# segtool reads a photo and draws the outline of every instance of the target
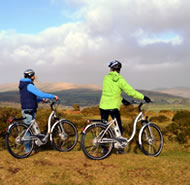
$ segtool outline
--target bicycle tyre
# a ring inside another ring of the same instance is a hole
[[[109,142],[104,144],[100,144],[96,143],[98,138],[97,138],[100,133],[104,133],[103,132],[106,128],[107,127],[103,124],[97,123],[98,124],[93,124],[86,129],[85,133],[82,133],[81,142],[81,148],[85,155],[90,159],[96,160],[100,160],[104,159],[109,156],[112,152],[114,144]],[[107,138],[111,138],[113,137],[112,133],[109,128],[105,133],[106,137]]]
[[[142,151],[145,155],[154,156],[154,157],[159,156],[163,148],[163,142],[164,144],[163,137],[163,136],[159,127],[156,125],[152,123],[148,123],[147,125],[143,127],[142,131],[139,136],[140,140],[140,147]]]
[[[7,149],[10,154],[14,157],[20,159],[28,157],[30,155],[34,148],[34,140],[31,140],[30,149],[26,154],[25,150],[24,141],[21,140],[21,137],[23,137],[25,133],[25,131],[28,127],[29,126],[23,123],[15,122],[10,128],[5,138],[6,144]],[[32,134],[31,130],[30,129],[29,132],[31,136]]]
[[[53,129],[52,136],[52,144],[55,148],[57,150],[62,152],[66,152],[70,151],[76,146],[78,139],[78,132],[74,124],[71,122],[67,120],[59,120],[61,121],[57,122]],[[62,129],[63,127],[63,131]]]

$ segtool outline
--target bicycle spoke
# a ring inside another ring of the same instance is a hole
[[[70,122],[66,120],[62,120],[56,125],[53,131],[53,144],[57,150],[62,151],[69,151],[73,149],[77,142],[78,138],[78,134],[76,129],[74,125]]]
[[[96,149],[94,145],[93,145],[89,152],[90,154],[91,150],[92,152],[94,148],[96,152],[97,150],[97,146]]]
[[[159,155],[162,149],[163,145],[163,138],[161,132],[157,126],[153,124],[149,124],[151,125],[147,125],[144,129],[142,133],[141,139],[142,141],[142,150],[146,155],[150,155],[155,156]]]
[[[27,126],[25,124],[21,123],[15,123],[11,128],[9,132],[6,136],[6,142],[7,148],[11,155],[12,155],[17,158],[23,158],[28,156],[33,149],[34,145],[34,141],[33,141],[30,139],[26,140],[21,138],[25,137],[24,136]],[[25,149],[24,145],[27,143],[25,142],[30,143],[30,149],[28,153],[29,154],[25,154]],[[31,134],[29,130],[28,134]]]
[[[12,144],[14,145],[9,145],[10,149],[11,148],[15,147],[16,149],[17,144]]]
[[[89,145],[91,146],[84,147],[87,149],[95,146],[93,145]]]
[[[89,127],[84,135],[82,135],[81,142],[81,147],[86,156],[92,159],[102,159],[109,155],[111,152],[113,147],[113,143],[108,142],[103,144],[100,144],[100,139],[103,135],[104,133],[104,137],[111,138],[111,132],[110,134],[107,130],[105,133],[105,129],[106,127],[102,124],[103,125],[99,124]]]
[[[91,129],[92,136],[95,137],[96,137],[96,132],[92,130]]]

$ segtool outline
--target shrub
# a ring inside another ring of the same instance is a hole
[[[79,132],[80,130],[78,129],[84,128],[84,127],[86,124],[86,119],[84,119],[82,115],[78,114],[79,115],[75,115],[69,114],[71,115],[65,115],[65,118],[73,123],[76,127]]]
[[[190,111],[186,111],[185,110],[181,111],[177,111],[172,120],[174,122],[172,123],[166,128],[168,136],[171,132],[176,138],[176,139],[178,142],[183,144],[184,143],[188,143],[188,141],[190,138]],[[170,135],[169,137],[171,137]]]
[[[163,115],[158,115],[160,116],[154,116],[150,118],[151,123],[152,122],[156,122],[160,123],[167,122],[170,120],[169,118]]]
[[[125,117],[130,118],[132,119],[136,117],[138,113],[138,108],[132,105],[128,106],[126,106],[122,105],[120,111],[121,115]]]
[[[7,129],[9,124],[8,119],[11,117],[21,117],[21,113],[19,109],[4,107],[2,108],[0,108],[0,149],[4,149],[5,147],[5,143],[4,139],[5,137],[5,133],[6,127]]]
[[[11,108],[3,107],[5,108],[0,108],[0,134],[3,134],[5,130],[8,126],[8,119],[11,117],[22,117],[21,114],[21,113],[19,109]]]
[[[99,106],[91,106],[93,107],[88,107],[83,109],[81,112],[83,115],[100,115]]]
[[[77,104],[73,104],[72,106],[74,109],[74,111],[80,111],[80,106]]]

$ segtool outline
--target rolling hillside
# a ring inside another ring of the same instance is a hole
[[[95,90],[101,90],[101,86],[94,84],[76,84],[72,83],[58,82],[43,82],[35,81],[35,86],[39,88],[41,90],[47,92],[54,92],[66,90],[72,89],[76,89],[85,88]],[[0,84],[0,92],[17,91],[18,91],[18,83],[8,83],[4,84]]]
[[[96,89],[84,88],[77,88],[73,89],[68,89],[60,91],[50,92],[59,96],[61,100],[61,103],[65,105],[66,106],[72,106],[73,104],[77,104],[81,106],[88,106],[100,104],[99,103],[101,95],[101,90]],[[165,105],[168,104],[172,105],[173,104],[190,105],[190,99],[177,96],[156,92],[143,90],[139,90],[139,91],[148,96],[157,104]],[[18,91],[8,91],[6,92],[0,92],[0,102],[4,102],[19,103],[19,95]],[[127,97],[124,93],[123,96],[128,99],[131,99],[131,97]]]
[[[190,98],[190,88],[184,87],[178,87],[174,88],[168,88],[154,89],[153,91],[157,92],[164,93],[176,96],[182,96],[180,97]]]
[[[78,104],[81,106],[88,106],[100,104],[99,103],[101,95],[101,86],[100,86],[93,84],[72,84],[74,83],[52,82],[48,83],[44,82],[40,82],[36,81],[35,84],[40,90],[54,94],[58,95],[60,98],[62,103],[66,106],[71,106],[74,104]],[[150,96],[153,101],[158,104],[164,105],[168,104],[172,105],[173,104],[190,105],[190,99],[185,97],[189,97],[188,96],[190,90],[186,88],[181,89],[177,88],[175,90],[163,89],[158,89],[157,91],[153,91],[139,90],[139,91],[148,96]],[[0,84],[0,102],[19,103],[18,83],[8,83],[6,84]],[[185,98],[181,96],[177,96],[179,91],[184,94]],[[126,98],[131,99],[131,97],[128,97],[124,94],[122,95]]]

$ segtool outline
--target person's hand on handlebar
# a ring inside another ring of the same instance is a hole
[[[144,96],[144,99],[146,103],[148,103],[152,102],[150,98],[146,96]]]
[[[49,103],[49,99],[43,98],[42,101],[44,103]]]
[[[49,99],[44,98],[42,99],[43,103],[50,103],[52,101]],[[60,97],[56,96],[53,98],[57,101],[60,99],[58,98]]]
[[[125,106],[129,106],[131,103],[125,99],[123,97],[122,102]]]

